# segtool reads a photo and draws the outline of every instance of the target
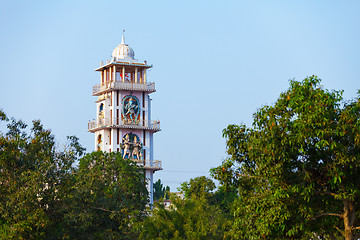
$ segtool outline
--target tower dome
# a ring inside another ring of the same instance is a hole
[[[134,52],[132,48],[126,44],[124,39],[124,35],[123,34],[121,44],[120,44],[113,50],[112,55],[113,59],[114,57],[118,60],[134,60],[135,53]]]

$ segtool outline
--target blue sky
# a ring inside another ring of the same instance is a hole
[[[210,168],[218,166],[226,156],[225,141],[222,137],[222,131],[228,124],[237,123],[251,124],[253,113],[262,106],[274,103],[281,92],[287,89],[289,79],[301,80],[307,76],[314,74],[320,77],[325,88],[343,90],[345,99],[353,98],[360,87],[360,1],[157,1],[16,1],[0,1],[0,57],[1,83],[0,106],[8,115],[30,123],[34,119],[41,119],[46,128],[52,129],[61,147],[67,135],[76,135],[89,152],[94,149],[94,135],[87,132],[87,122],[95,117],[95,97],[91,96],[92,86],[99,83],[99,74],[93,70],[99,66],[99,62],[110,58],[112,51],[121,41],[122,29],[126,30],[126,42],[135,50],[135,57],[154,65],[147,78],[156,83],[157,92],[152,95],[152,116],[154,120],[160,120],[162,131],[155,135],[155,158],[163,161],[164,170],[155,174],[155,180],[159,178],[174,191],[182,182],[196,176],[207,175]]]

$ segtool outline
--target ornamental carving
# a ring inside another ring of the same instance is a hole
[[[140,115],[139,113],[140,111],[139,102],[138,98],[132,95],[127,95],[129,96],[125,96],[122,101],[122,120],[124,124],[138,124],[140,119]]]
[[[142,159],[142,148],[143,146],[141,142],[139,137],[136,134],[130,133],[126,134],[125,134],[123,138],[121,147],[122,149],[123,158],[125,159],[129,159],[138,160]]]

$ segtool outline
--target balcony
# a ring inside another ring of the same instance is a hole
[[[121,128],[136,129],[147,130],[151,130],[155,132],[160,131],[160,121],[141,121],[137,124],[130,124],[126,123],[126,124],[121,121],[121,119],[114,118],[112,119],[103,119],[93,120],[88,122],[88,131],[90,132],[94,132],[102,128]]]
[[[158,170],[162,170],[162,162],[159,160],[132,160],[137,163],[138,166],[142,166],[144,169],[148,170],[152,170],[156,171]]]
[[[114,82],[110,82],[103,85],[98,84],[98,85],[93,86],[93,96],[97,96],[103,93],[113,90],[121,90],[142,91],[149,92],[151,93],[156,91],[155,88],[155,83],[151,82],[143,83],[125,82],[119,81],[112,81]]]

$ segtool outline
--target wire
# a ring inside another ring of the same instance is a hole
[[[160,172],[176,172],[183,173],[181,172],[186,173],[208,173],[210,172],[195,171],[184,171],[170,170],[163,170]]]

